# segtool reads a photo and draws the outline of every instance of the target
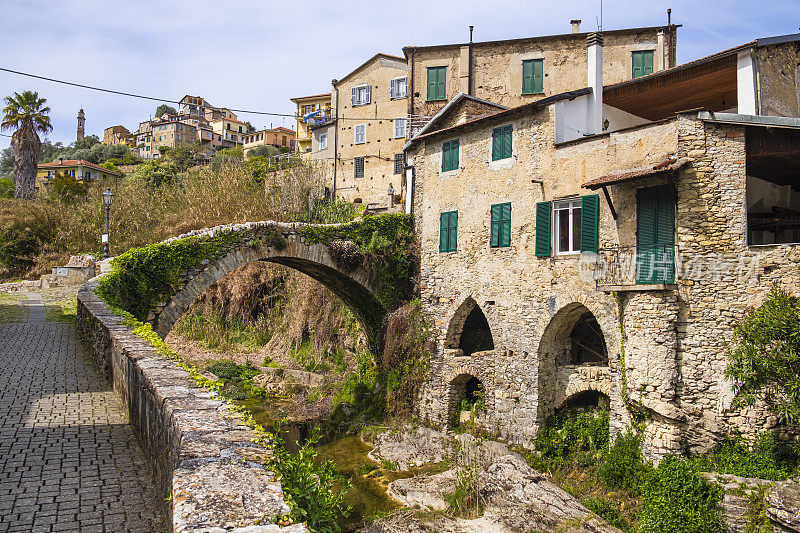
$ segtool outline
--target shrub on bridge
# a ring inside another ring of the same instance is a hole
[[[416,272],[417,264],[415,249],[416,242],[412,227],[412,216],[407,214],[392,213],[375,216],[365,216],[363,219],[339,226],[328,226],[306,227],[301,232],[307,243],[320,243],[328,245],[337,240],[351,241],[355,244],[374,274],[381,287],[378,299],[388,309],[395,309],[401,301],[409,301],[413,287],[412,279]]]
[[[101,279],[95,292],[108,303],[130,313],[139,320],[146,320],[148,312],[172,296],[181,277],[190,269],[199,265],[206,259],[212,260],[223,256],[231,245],[242,240],[242,235],[231,233],[223,233],[210,238],[190,237],[168,243],[159,243],[132,249],[112,260],[112,271]]]

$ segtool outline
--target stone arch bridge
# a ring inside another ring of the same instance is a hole
[[[353,244],[337,238],[337,230],[345,225],[315,225],[299,223],[282,223],[267,221],[222,226],[194,231],[163,242],[168,243],[188,237],[212,239],[220,235],[235,235],[215,259],[205,260],[200,265],[185,272],[171,298],[151,311],[148,320],[158,335],[165,338],[176,322],[188,309],[192,303],[214,283],[236,269],[256,261],[272,262],[290,267],[307,275],[321,283],[339,297],[356,316],[364,328],[372,346],[377,346],[387,309],[379,297],[383,287]],[[324,242],[308,238],[309,230],[322,230],[331,237]]]

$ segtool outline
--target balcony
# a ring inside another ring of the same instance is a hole
[[[676,288],[675,282],[676,274],[676,261],[678,257],[678,249],[676,245],[659,244],[655,245],[616,246],[599,249],[597,254],[589,254],[594,256],[594,263],[590,261],[583,266],[588,266],[598,290],[609,292],[614,291],[647,291],[672,290]]]

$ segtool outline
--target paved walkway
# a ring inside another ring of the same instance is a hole
[[[129,531],[158,532],[166,530],[144,456],[128,423],[126,409],[77,342],[72,324],[45,322],[44,308],[38,295],[29,295],[30,321],[24,324],[0,324],[0,532],[59,531]]]

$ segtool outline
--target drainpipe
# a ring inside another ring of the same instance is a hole
[[[409,122],[413,121],[414,107],[414,50],[412,47],[411,52],[411,63],[409,71],[409,101],[408,108]],[[409,124],[409,133],[411,130],[411,124]]]
[[[468,94],[474,97],[473,90],[474,92],[473,81],[473,35],[474,25],[469,25],[470,38],[468,50]]]
[[[338,133],[339,125],[338,121],[339,103],[339,90],[336,84],[337,80],[332,80],[332,84],[334,88],[335,96],[335,112],[334,125],[335,123],[334,132],[334,171],[333,176],[332,199],[335,200],[336,196],[336,189],[338,165]]]

